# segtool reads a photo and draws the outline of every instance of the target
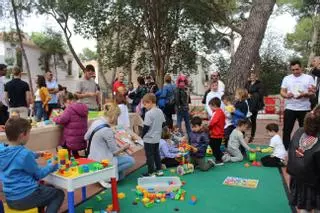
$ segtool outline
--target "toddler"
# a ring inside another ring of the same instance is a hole
[[[179,162],[175,159],[180,157],[179,149],[173,144],[172,140],[170,140],[171,136],[171,134],[168,128],[169,127],[164,127],[162,132],[162,136],[160,140],[159,146],[161,161],[162,165],[163,164],[167,167],[175,167],[179,165]]]

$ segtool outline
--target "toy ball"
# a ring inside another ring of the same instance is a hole
[[[256,161],[257,157],[256,153],[254,152],[249,152],[249,156],[248,156],[250,161]]]
[[[251,166],[249,165],[251,164],[247,163],[243,165],[247,168]]]

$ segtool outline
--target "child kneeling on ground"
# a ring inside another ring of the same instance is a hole
[[[249,128],[250,124],[248,121],[244,120],[239,120],[237,124],[237,128],[233,130],[230,136],[228,146],[226,150],[228,152],[221,159],[225,162],[230,162],[228,161],[235,162],[239,162],[243,160],[243,155],[240,150],[240,146],[242,145],[246,150],[252,152],[256,152],[256,150],[251,148],[245,143],[243,132],[244,132]]]
[[[41,156],[41,152],[35,153],[23,146],[28,142],[30,135],[31,125],[28,120],[21,118],[10,118],[5,125],[5,132],[8,139],[8,142],[0,144],[0,166],[1,180],[3,184],[3,191],[5,195],[8,206],[13,209],[22,210],[26,210],[38,207],[46,207],[46,213],[57,213],[63,202],[64,198],[64,192],[61,190],[53,187],[41,185],[37,182],[59,168],[55,160],[50,164],[44,167],[39,167],[35,159]]]
[[[279,134],[278,135],[279,130],[279,126],[275,123],[271,123],[266,126],[266,128],[267,132],[270,137],[273,137],[270,140],[270,144],[268,148],[264,149],[261,150],[262,153],[273,153],[270,155],[268,155],[260,159],[263,166],[270,167],[280,167],[285,165],[285,159],[287,155],[287,153],[284,146],[281,138]]]
[[[181,157],[179,150],[174,144],[174,142],[169,138],[171,138],[171,134],[169,129],[168,127],[164,127],[162,131],[162,135],[160,140],[159,147],[160,155],[161,159],[161,163],[165,165],[167,167],[175,167],[179,165],[180,163],[175,159]]]
[[[190,155],[191,157],[191,163],[195,165],[195,169],[197,165],[201,171],[206,171],[208,170],[215,165],[213,160],[212,159],[208,159],[207,163],[205,160],[206,151],[209,143],[209,138],[207,133],[202,130],[202,121],[200,117],[194,117],[191,119],[192,133],[191,131],[189,140],[191,145],[197,149],[192,151]]]

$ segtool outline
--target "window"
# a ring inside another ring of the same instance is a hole
[[[72,75],[72,62],[73,61],[69,60],[67,65],[67,69],[68,75]]]

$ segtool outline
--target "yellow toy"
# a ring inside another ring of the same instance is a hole
[[[126,197],[125,193],[118,193],[118,199],[122,199]]]
[[[229,106],[225,106],[226,111],[230,113],[231,113],[235,111],[235,107],[232,105],[227,105]]]

